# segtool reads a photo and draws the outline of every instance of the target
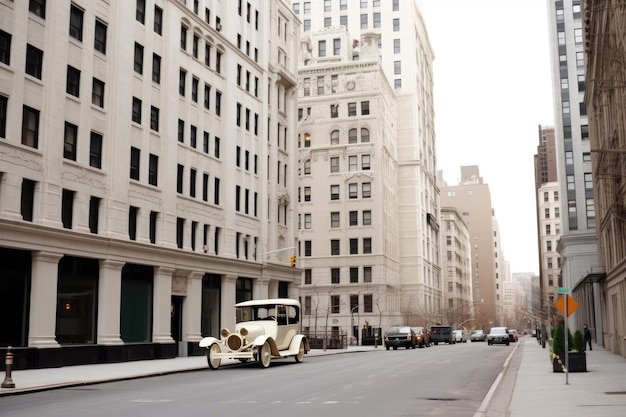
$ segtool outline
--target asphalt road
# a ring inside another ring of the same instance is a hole
[[[391,417],[420,416],[474,416],[514,346],[489,346],[485,343],[465,343],[453,345],[441,345],[423,349],[379,351],[312,357],[306,357],[304,363],[297,364],[292,360],[274,360],[268,369],[259,369],[256,364],[225,366],[215,371],[208,370],[71,388],[0,398],[0,416],[23,417],[44,416],[48,417],[101,416],[112,417],[131,416],[170,417],[204,415],[227,417],[270,417],[296,415],[300,417],[361,416]]]

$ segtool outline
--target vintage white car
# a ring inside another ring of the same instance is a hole
[[[276,299],[252,300],[235,304],[236,327],[232,332],[225,328],[221,330],[221,338],[205,337],[199,342],[199,346],[207,349],[207,359],[210,369],[218,369],[222,359],[237,359],[242,362],[255,361],[263,368],[268,368],[272,357],[281,358],[293,356],[298,363],[302,362],[306,353],[311,349],[306,337],[299,333],[301,305],[297,300],[282,298]]]

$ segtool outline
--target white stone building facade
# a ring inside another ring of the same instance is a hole
[[[121,1],[35,2],[0,0],[0,251],[4,262],[0,292],[12,301],[4,304],[15,322],[0,325],[0,342],[14,346],[16,368],[58,366],[81,363],[110,362],[199,354],[197,343],[203,335],[218,335],[220,328],[234,325],[233,303],[247,299],[283,296],[296,297],[300,271],[289,266],[289,256],[296,246],[296,88],[300,22],[286,1]]]

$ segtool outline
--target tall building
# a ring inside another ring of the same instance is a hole
[[[561,276],[561,261],[557,248],[561,232],[560,216],[561,212],[560,205],[556,149],[554,128],[539,126],[538,131],[539,143],[537,147],[537,153],[534,157],[536,197],[536,207],[539,262],[540,309],[536,313],[541,312],[543,320],[552,316],[555,311],[554,303]]]
[[[598,266],[596,231],[596,211],[593,190],[590,137],[587,110],[584,100],[586,83],[585,66],[584,37],[582,23],[581,0],[548,0],[549,22],[549,33],[552,69],[553,94],[555,117],[555,141],[557,153],[557,165],[561,218],[561,234],[557,250],[560,254],[562,281],[563,286],[571,290],[579,284],[591,278],[594,268]],[[601,334],[602,322],[598,314],[589,326]]]
[[[442,250],[442,275],[444,290],[444,303],[446,314],[438,318],[438,322],[445,322],[456,328],[463,326],[470,326],[470,322],[473,318],[472,276],[470,231],[459,211],[453,207],[441,207],[441,239],[440,246]]]
[[[14,346],[16,369],[157,358],[200,353],[196,344],[203,335],[218,335],[221,328],[234,325],[232,304],[245,299],[296,295],[301,271],[289,267],[289,257],[296,246],[296,89],[300,23],[287,1],[140,1],[36,2],[0,0],[0,236],[1,314],[12,319],[0,323],[0,344]]]
[[[575,287],[575,296],[584,300],[576,324],[590,323],[595,341],[615,353],[626,357],[626,272],[624,268],[626,261],[626,141],[626,84],[623,77],[626,72],[626,46],[623,41],[623,31],[626,26],[626,5],[622,2],[599,1],[585,2],[585,17],[587,94],[585,98],[589,112],[590,135],[596,202],[598,250],[601,267]],[[598,317],[602,317],[602,327],[597,324]]]
[[[304,280],[299,290],[304,307],[303,323],[307,332],[332,330],[336,333],[343,331],[360,342],[362,328],[368,321],[368,328],[387,328],[392,325],[405,323],[400,301],[401,291],[399,273],[397,173],[398,169],[396,136],[397,112],[395,94],[382,71],[379,55],[377,33],[363,34],[360,48],[353,48],[353,38],[343,27],[305,33],[302,39],[301,64],[299,71],[299,142],[300,146],[299,205],[298,218],[300,249],[300,265],[304,270]]]
[[[496,264],[499,260],[495,257],[496,237],[494,229],[493,217],[494,217],[489,186],[485,183],[480,175],[478,166],[461,166],[461,179],[458,185],[451,185],[441,182],[441,202],[443,207],[454,207],[460,212],[463,219],[469,228],[471,247],[472,279],[472,289],[475,323],[477,328],[489,329],[493,325],[501,325],[502,305],[498,292],[500,291],[502,278],[497,275]]]
[[[381,66],[390,84],[396,93],[397,113],[402,116],[395,127],[396,133],[398,211],[388,215],[396,217],[398,222],[398,274],[402,291],[402,309],[421,315],[439,314],[442,310],[442,287],[439,239],[439,191],[436,184],[436,153],[434,123],[433,82],[432,71],[434,56],[419,7],[416,1],[388,1],[372,0],[358,2],[345,0],[292,1],[294,13],[302,20],[303,35],[331,27],[344,27],[351,35],[355,46],[360,45],[363,35],[370,32],[377,34]]]

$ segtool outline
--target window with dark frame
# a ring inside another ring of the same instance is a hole
[[[100,169],[102,161],[102,147],[103,137],[101,134],[92,131],[90,137],[90,154],[89,165],[96,168]]]
[[[80,97],[80,76],[81,72],[77,69],[73,67],[68,65],[67,67],[66,90],[67,93],[76,97]]]
[[[0,138],[5,138],[6,136],[7,114],[8,102],[8,98],[2,95],[0,95]]]
[[[10,60],[11,44],[12,36],[8,33],[0,30],[0,63],[3,63],[10,66]]]
[[[146,11],[145,0],[137,0],[136,5],[136,21],[140,22],[142,24],[146,23],[145,22],[145,13]]]
[[[22,145],[28,146],[37,149],[38,147],[39,119],[40,112],[34,109],[24,105],[23,110],[22,133],[22,137],[21,141]]]
[[[161,69],[161,58],[158,54],[153,54],[152,67],[152,81],[158,84],[160,84]]]
[[[136,97],[133,97],[132,110],[132,121],[136,123],[141,124],[141,113],[142,101]]]
[[[130,178],[136,180],[140,180],[140,150],[137,148],[131,147],[130,160]]]
[[[45,19],[46,1],[47,0],[29,0],[29,11],[43,19]]]
[[[340,268],[331,268],[331,284],[339,284],[340,282]]]
[[[69,35],[74,38],[82,42],[83,22],[83,16],[84,12],[75,6],[73,4],[71,7],[70,14]]]
[[[143,74],[143,65],[144,57],[143,59],[144,51],[144,47],[140,44],[136,42],[135,41],[134,56],[134,71],[139,74]]]
[[[31,180],[24,178],[22,181],[21,195],[20,208],[20,212],[24,221],[33,221],[34,205],[35,182]]]
[[[184,166],[178,163],[177,168],[177,193],[182,195],[183,191],[183,184]]]
[[[102,108],[104,107],[104,99],[105,83],[93,77],[92,86],[92,104]]]
[[[107,29],[107,25],[103,22],[97,19],[95,25],[94,44],[94,49],[102,53],[102,54],[106,54]]]
[[[38,79],[42,78],[43,55],[43,51],[29,44],[27,45],[26,60],[26,73]]]
[[[96,234],[98,233],[99,215],[99,211],[100,207],[101,199],[97,197],[91,196],[89,204],[89,229],[91,233]]]
[[[156,243],[157,224],[158,218],[158,212],[152,211],[150,212],[149,221],[149,238],[151,243],[154,244]]]
[[[128,225],[128,231],[129,239],[134,241],[137,237],[137,220],[138,216],[139,208],[134,206],[129,206]]]
[[[163,11],[161,8],[155,5],[154,14],[154,23],[153,28],[154,32],[158,34],[158,35],[162,35],[162,29]]]
[[[77,142],[77,138],[78,128],[77,126],[67,122],[65,122],[64,139],[63,158],[68,159],[76,161],[76,157],[77,151],[76,152]]]
[[[158,132],[159,130],[159,117],[160,111],[157,107],[151,106],[151,111],[150,126],[152,131]]]
[[[148,180],[149,184],[154,186],[158,186],[158,156],[150,153],[149,158],[149,165]]]
[[[73,207],[75,191],[64,189],[62,191],[61,217],[62,223],[64,228],[68,229],[72,229],[73,217]]]

